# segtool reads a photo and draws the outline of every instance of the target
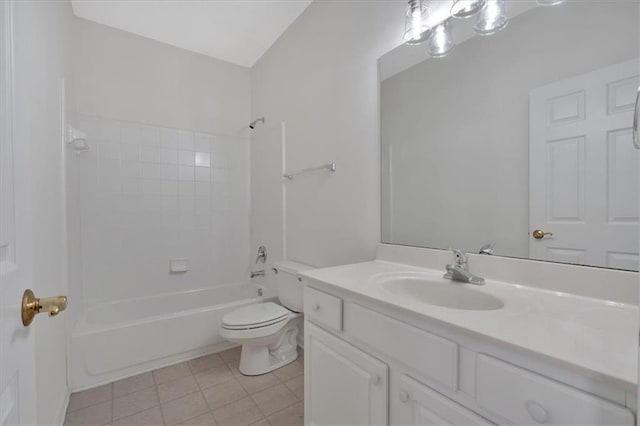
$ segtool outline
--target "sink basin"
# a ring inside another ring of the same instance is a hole
[[[504,307],[504,302],[493,295],[471,288],[472,285],[455,282],[449,280],[418,276],[405,275],[401,276],[382,277],[376,281],[383,291],[395,296],[404,296],[427,304],[462,310],[496,310]]]

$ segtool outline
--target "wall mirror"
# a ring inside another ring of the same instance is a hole
[[[632,126],[639,76],[639,4],[634,1],[567,1],[551,8],[528,0],[505,2],[509,25],[491,37],[474,34],[474,20],[451,20],[454,49],[442,59],[429,56],[428,43],[412,46],[404,44],[380,58],[381,128],[381,192],[382,242],[445,249],[454,248],[476,253],[492,244],[496,255],[638,271],[639,166],[640,152],[633,147]]]

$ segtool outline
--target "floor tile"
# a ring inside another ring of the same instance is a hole
[[[240,376],[236,378],[242,386],[251,394],[258,392],[267,388],[275,386],[281,383],[277,377],[270,373],[257,376]]]
[[[278,412],[268,417],[268,421],[273,425],[282,426],[304,426],[304,406],[301,402]]]
[[[304,360],[300,357],[290,364],[273,371],[273,374],[277,377],[282,381],[286,381],[298,376],[304,374]]]
[[[179,424],[186,426],[216,426],[216,423],[211,413],[207,413],[191,419]]]
[[[186,362],[181,363],[166,367],[153,371],[153,375],[156,385],[181,378],[192,374]]]
[[[299,400],[304,400],[304,374],[284,382],[285,386],[294,393]]]
[[[270,422],[265,418],[263,419],[262,419],[257,422],[251,424],[250,426],[272,426]]]
[[[211,410],[215,410],[230,403],[235,402],[248,396],[247,392],[243,388],[235,379],[231,380],[216,386],[208,388],[203,391],[204,396]]]
[[[113,397],[116,398],[141,390],[151,387],[155,386],[154,380],[151,372],[145,373],[130,377],[117,381],[113,383]]]
[[[241,350],[241,346],[239,346],[220,352],[219,353],[219,354],[225,362],[229,363],[231,362],[238,361],[240,358]]]
[[[67,410],[69,412],[84,408],[104,402],[112,400],[112,384],[108,384],[102,386],[74,393],[70,397],[69,404]]]
[[[233,378],[234,376],[230,369],[225,365],[221,365],[202,372],[200,372],[194,375],[199,385],[203,389],[205,389],[227,381]]]
[[[209,411],[207,404],[201,392],[197,392],[161,405],[163,415],[166,425],[172,425],[177,424],[206,413]]]
[[[193,374],[224,364],[224,360],[222,358],[218,353],[208,355],[188,361],[189,368]]]
[[[64,425],[71,425],[84,426],[103,425],[109,423],[112,419],[112,401],[108,401],[88,407],[76,410],[67,414]]]
[[[158,396],[161,404],[184,396],[199,391],[200,389],[194,377],[190,375],[179,379],[161,384],[157,386]]]
[[[133,415],[122,418],[113,422],[113,426],[153,426],[164,425],[160,409],[158,406],[152,408],[138,413]]]
[[[253,399],[265,416],[268,416],[287,407],[299,402],[298,398],[284,385],[282,384],[277,386],[267,389],[252,395]]]
[[[156,389],[155,387],[138,391],[122,397],[113,400],[113,416],[114,420],[126,417],[148,409],[158,405],[158,399]]]
[[[231,403],[212,412],[216,421],[221,426],[245,426],[262,419],[263,416],[256,404],[248,397],[233,403]]]

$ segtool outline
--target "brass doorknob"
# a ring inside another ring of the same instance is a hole
[[[537,229],[533,231],[532,232],[533,239],[534,238],[539,240],[542,239],[546,236],[553,236],[553,233],[549,232],[545,232],[539,229]]]
[[[55,316],[66,309],[67,305],[67,296],[57,296],[46,298],[36,298],[32,290],[28,289],[23,293],[21,314],[23,326],[29,326],[37,313],[47,312],[51,318],[51,316]]]

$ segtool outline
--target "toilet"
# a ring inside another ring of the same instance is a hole
[[[268,302],[246,306],[230,312],[223,317],[220,335],[227,340],[242,345],[239,370],[243,375],[257,375],[264,374],[284,366],[296,360],[298,356],[297,349],[297,337],[303,322],[303,286],[298,276],[299,272],[313,268],[307,265],[288,261],[275,263],[274,268],[276,274],[277,294],[281,305],[272,302]]]

